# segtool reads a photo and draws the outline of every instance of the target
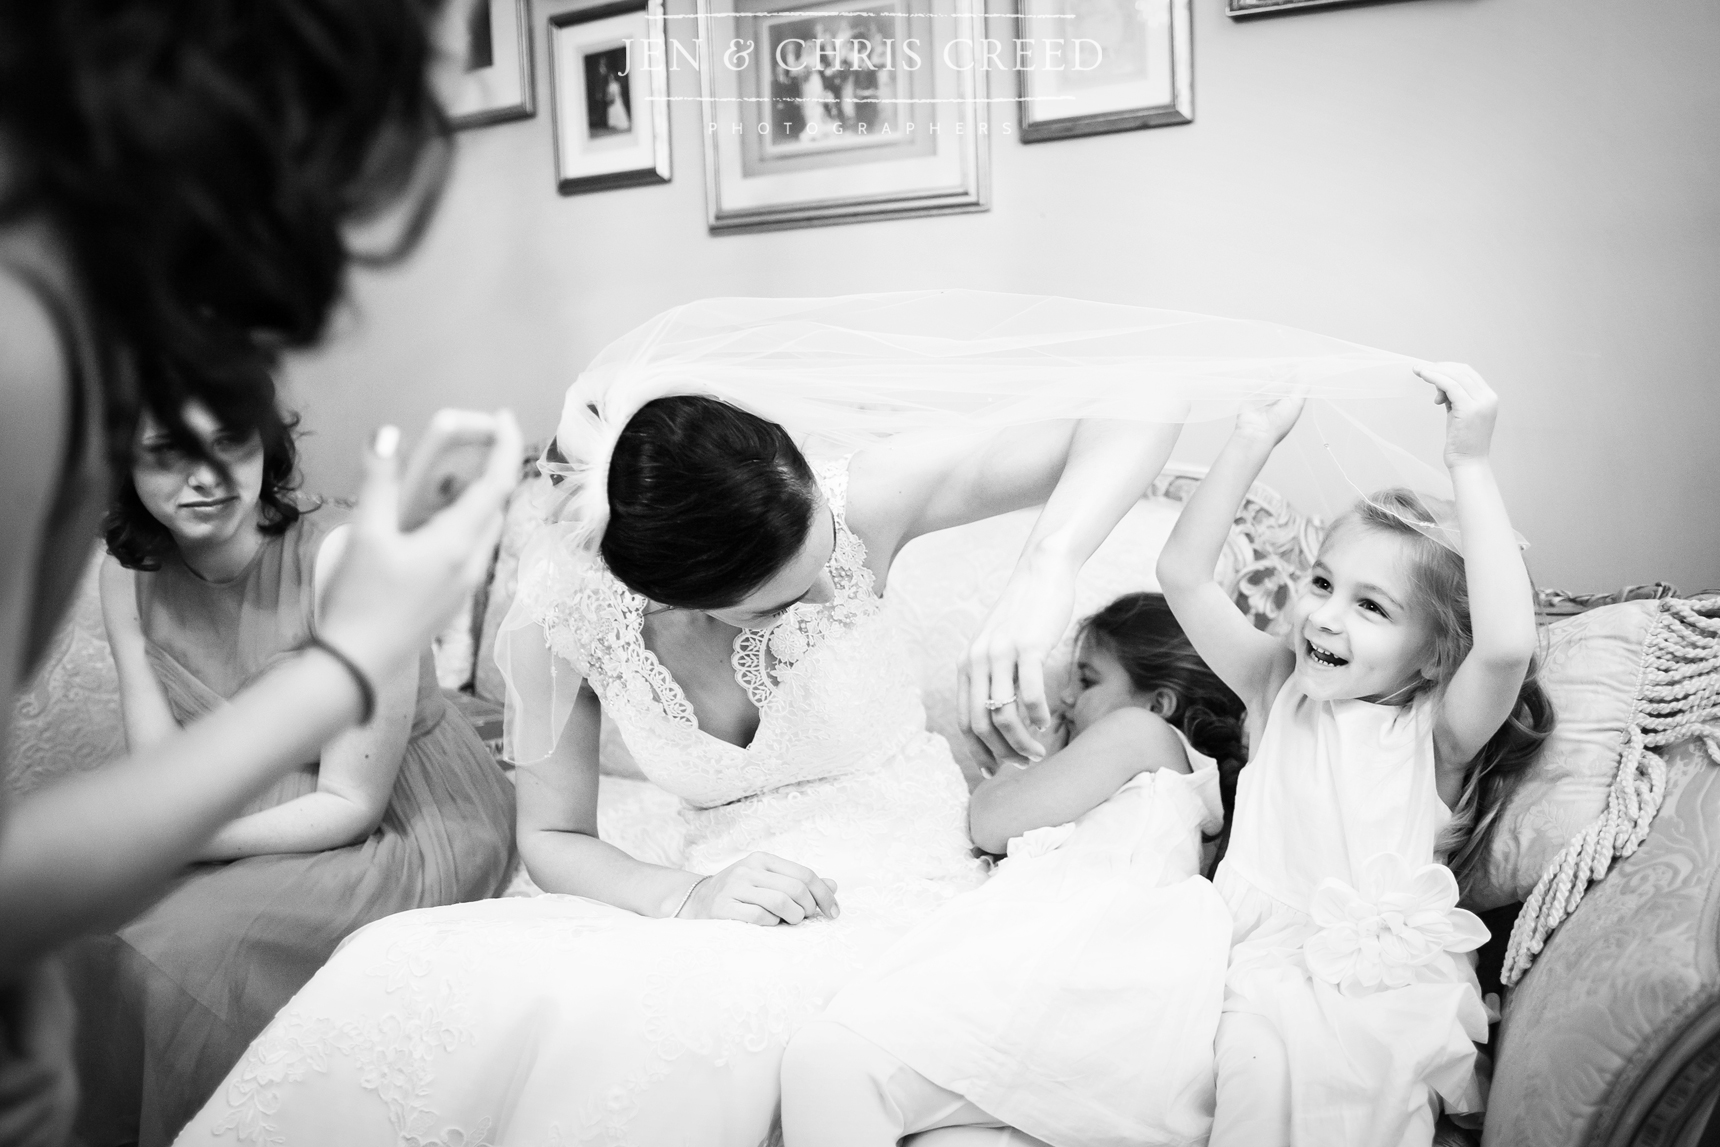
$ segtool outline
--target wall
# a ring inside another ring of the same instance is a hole
[[[1195,124],[1029,146],[993,133],[993,210],[983,214],[715,238],[704,229],[702,144],[697,104],[675,104],[673,183],[565,198],[555,192],[543,21],[554,5],[535,5],[539,113],[534,119],[461,133],[459,165],[432,235],[406,268],[361,275],[337,340],[290,369],[290,387],[315,435],[304,450],[311,489],[350,490],[363,435],[384,419],[416,428],[437,405],[513,406],[533,436],[552,431],[561,393],[577,368],[611,338],[670,305],[711,294],[795,294],[953,286],[1044,292],[1268,319],[1425,357],[1474,363],[1504,396],[1497,469],[1539,581],[1580,590],[1662,578],[1691,591],[1720,585],[1720,385],[1720,198],[1720,6],[1709,0],[1410,0],[1232,22],[1218,0],[1195,0]],[[673,94],[696,94],[696,77],[682,72]]]

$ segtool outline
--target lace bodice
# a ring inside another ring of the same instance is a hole
[[[817,468],[818,480],[836,521],[836,543],[827,568],[836,589],[832,602],[794,605],[769,628],[741,630],[731,655],[736,678],[761,713],[757,732],[749,746],[738,747],[700,729],[687,695],[642,639],[646,599],[626,588],[599,562],[551,598],[541,620],[551,649],[583,675],[618,728],[640,768],[655,783],[699,809],[711,809],[797,786],[862,774],[900,753],[913,738],[925,736],[925,719],[909,660],[897,647],[896,631],[883,615],[863,544],[846,523],[846,459]]]

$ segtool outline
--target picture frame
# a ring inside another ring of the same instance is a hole
[[[453,58],[444,101],[453,127],[463,129],[530,117],[535,111],[529,0],[470,0],[469,5],[454,5],[449,19],[458,22],[449,36]]]
[[[1190,0],[1017,0],[1017,44],[1014,56],[1019,85],[1020,138],[1027,143],[1193,122],[1192,31]]]
[[[989,124],[984,112],[984,0],[698,0],[708,229],[715,235],[988,210],[990,191]]]
[[[1226,0],[1226,14],[1234,19],[1278,13],[1288,13],[1296,10],[1380,2],[1380,0]]]
[[[672,177],[667,59],[664,0],[619,0],[553,14],[548,20],[557,188],[563,196],[669,181]]]

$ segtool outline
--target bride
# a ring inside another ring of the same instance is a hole
[[[544,896],[402,913],[359,931],[262,1034],[179,1140],[300,1144],[611,1144],[752,1147],[772,1137],[782,1047],[847,979],[927,913],[982,878],[966,829],[966,789],[944,740],[928,731],[910,666],[880,608],[894,558],[915,536],[1041,502],[1045,505],[1014,574],[964,667],[973,729],[998,753],[1039,754],[1032,729],[1047,722],[1040,663],[1070,621],[1075,572],[1164,465],[1187,407],[1160,394],[1127,408],[1078,399],[1114,389],[1115,308],[1088,307],[1090,355],[1059,336],[1024,353],[1019,338],[1047,300],[958,295],[888,296],[857,325],[855,301],[714,300],[669,312],[608,350],[572,386],[546,470],[561,479],[559,504],[529,546],[498,656],[509,673],[508,741],[518,769],[519,852]],[[598,839],[598,727],[607,713],[649,779],[684,800],[685,867],[647,864]],[[1252,391],[1287,375],[1277,346],[1228,380]],[[1051,392],[1065,410],[1126,413],[1131,419],[1029,421]],[[784,422],[804,440],[866,442],[855,451],[809,460]],[[927,335],[928,320],[950,326],[953,300],[976,322],[952,335]],[[942,424],[918,397],[942,384]],[[1184,351],[1187,315],[1167,326]],[[1208,372],[1200,384],[1215,394],[1229,383]],[[914,423],[935,429],[879,436]]]

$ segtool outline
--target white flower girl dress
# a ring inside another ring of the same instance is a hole
[[[939,1086],[961,1095],[997,1119],[1058,1147],[1142,1147],[1204,1143],[1213,1113],[1213,1044],[1223,999],[1231,920],[1222,899],[1200,872],[1202,834],[1221,825],[1216,763],[1183,741],[1192,773],[1162,769],[1135,775],[1112,796],[1071,823],[1031,831],[1010,842],[1008,856],[985,885],[948,903],[841,991],[822,1018],[850,1028]]]
[[[1435,842],[1450,815],[1436,791],[1432,704],[1425,698],[1403,708],[1357,700],[1319,701],[1306,695],[1293,675],[1275,698],[1259,746],[1239,778],[1230,848],[1214,881],[1236,917],[1225,1010],[1263,1017],[1281,1040],[1290,1071],[1291,1141],[1299,1147],[1408,1147],[1430,1143],[1438,1103],[1451,1112],[1476,1112],[1483,1105],[1474,1044],[1487,1038],[1487,1015],[1467,952],[1485,942],[1488,933],[1477,917],[1457,907],[1458,887],[1449,870],[1435,862]]]

